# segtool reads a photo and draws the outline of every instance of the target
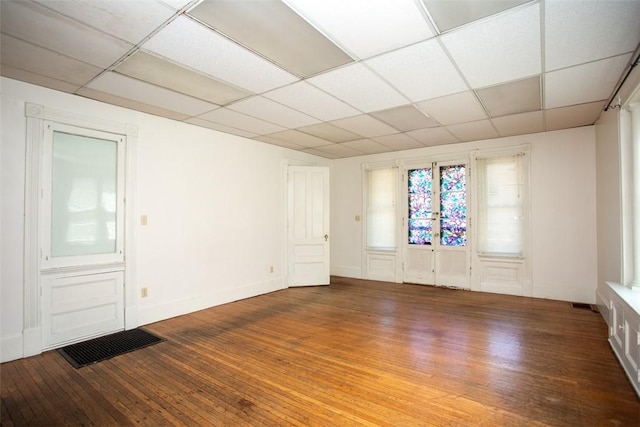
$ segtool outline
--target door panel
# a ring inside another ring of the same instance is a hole
[[[329,284],[330,264],[329,237],[329,169],[324,167],[307,167],[291,166],[288,170],[288,278],[288,286],[325,285]]]
[[[467,239],[467,168],[464,162],[437,163],[418,168],[406,170],[406,194],[407,198],[406,221],[404,221],[405,241],[404,246],[404,281],[410,283],[463,287],[469,287],[469,251]]]

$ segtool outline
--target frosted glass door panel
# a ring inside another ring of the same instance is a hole
[[[117,141],[89,137],[54,131],[53,136],[51,215],[51,257],[60,257],[99,254],[111,254],[116,252],[117,222],[117,178],[118,150]]]

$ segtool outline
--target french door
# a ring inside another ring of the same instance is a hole
[[[467,209],[468,167],[465,161],[430,163],[412,168],[408,168],[404,171],[405,207],[403,222],[403,282],[410,283],[468,288],[470,281],[470,259]]]

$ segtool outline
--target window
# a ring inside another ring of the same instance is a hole
[[[392,167],[388,168],[376,169],[367,170],[365,174],[366,184],[366,209],[367,247],[371,249],[395,249],[396,245],[396,215],[397,168]]]
[[[477,159],[478,193],[478,234],[477,251],[481,254],[486,254],[518,257],[523,255],[524,214],[525,186],[525,177],[523,163],[525,158],[524,153],[497,157]]]

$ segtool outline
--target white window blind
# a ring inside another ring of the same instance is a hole
[[[478,252],[482,254],[509,256],[523,256],[523,213],[525,194],[523,163],[524,154],[511,155],[491,158],[477,159],[478,191]]]
[[[367,191],[366,198],[367,203],[366,210],[367,240],[367,247],[374,249],[392,249],[396,247],[396,188],[397,172],[395,167],[390,168],[366,170]]]

